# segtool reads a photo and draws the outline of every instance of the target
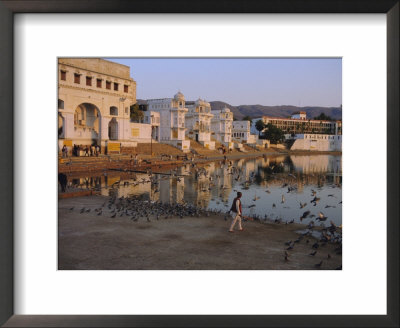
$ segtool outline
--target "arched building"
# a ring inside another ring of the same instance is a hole
[[[58,127],[59,147],[66,145],[70,148],[73,144],[82,145],[99,145],[103,148],[107,146],[108,142],[118,141],[122,146],[131,147],[137,144],[132,141],[130,121],[130,106],[136,103],[136,83],[130,76],[130,67],[97,58],[59,58],[58,63]]]

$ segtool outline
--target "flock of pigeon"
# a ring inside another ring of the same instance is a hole
[[[178,217],[182,219],[185,217],[197,217],[206,216],[208,217],[212,214],[220,213],[220,211],[214,210],[207,210],[185,203],[165,203],[158,201],[151,201],[145,200],[140,196],[118,197],[114,195],[112,196],[100,206],[94,209],[84,207],[78,212],[81,214],[88,213],[93,210],[98,216],[105,216],[110,218],[123,217],[127,217],[134,222],[141,220],[149,222],[153,220],[167,219],[174,217]],[[72,207],[68,210],[73,211],[75,207]]]
[[[145,200],[143,196],[118,197],[114,195],[100,207],[92,210],[99,216],[104,215],[112,218],[125,216],[136,222],[140,220],[145,220],[149,222],[153,220],[167,219],[173,217],[198,217],[225,212],[224,210],[212,210],[190,204],[184,201],[180,203],[165,203],[158,201]],[[195,180],[208,180],[208,187],[203,191],[211,191],[215,186],[225,190],[224,185],[219,186],[218,181],[222,175],[232,175],[232,179],[239,183],[242,190],[248,190],[255,181],[256,176],[253,171],[247,179],[241,168],[235,167],[231,161],[220,162],[221,174],[211,174],[206,168],[211,165],[199,166],[194,163],[186,165],[183,171],[178,167],[170,171],[169,175],[160,176],[148,171],[148,177],[139,179],[132,175],[133,182],[123,181],[124,186],[131,184],[134,185],[149,183],[155,186],[155,192],[158,192],[157,185],[158,180],[171,178],[180,179],[179,172],[183,175],[194,175]],[[290,261],[290,252],[300,243],[304,240],[306,244],[310,244],[309,236],[316,237],[318,241],[310,245],[310,252],[308,256],[316,256],[319,248],[329,243],[334,244],[336,254],[341,256],[342,248],[342,226],[336,226],[332,220],[327,228],[323,223],[318,228],[315,222],[311,220],[308,224],[305,231],[301,233],[297,239],[285,243],[284,262]],[[266,213],[263,217],[259,215],[252,215],[252,219],[261,223],[294,224],[294,219],[283,222],[282,218],[270,219]],[[320,222],[326,222],[328,218],[320,210],[318,215],[311,214],[311,210],[306,209],[299,218],[300,222],[306,219],[313,219]],[[311,201],[298,203],[301,210],[309,206],[316,206],[321,200],[317,191],[311,189]],[[297,192],[297,186],[292,183],[283,182],[282,188],[287,188],[287,194]],[[329,261],[332,255],[328,254],[327,258],[315,264],[316,269],[324,266],[324,261]],[[290,181],[287,179],[298,179],[293,174],[289,173],[284,181]],[[88,213],[93,209],[87,208],[82,208],[79,213]],[[272,173],[272,177],[279,180],[283,176]],[[282,206],[287,201],[283,193],[281,199]],[[120,181],[113,185],[112,189],[120,187]],[[252,201],[256,202],[260,198],[255,195]],[[334,205],[326,205],[324,208],[335,207]],[[257,206],[254,204],[246,207],[251,208]],[[272,208],[276,208],[276,204],[272,202]],[[223,219],[228,220],[228,212]],[[332,193],[327,197],[335,197]],[[266,192],[270,194],[268,186]],[[336,269],[341,269],[341,266]]]

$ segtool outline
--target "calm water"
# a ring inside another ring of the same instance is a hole
[[[308,223],[312,220],[319,224],[316,220],[320,212],[328,219],[324,222],[327,226],[331,220],[339,226],[342,222],[342,167],[341,156],[323,155],[311,156],[271,156],[254,159],[243,159],[224,162],[220,161],[201,165],[194,167],[190,164],[181,167],[174,171],[163,171],[173,175],[153,174],[152,181],[147,173],[125,174],[121,175],[117,172],[107,172],[94,176],[79,176],[68,178],[75,187],[94,188],[101,190],[101,194],[107,196],[114,194],[120,196],[140,195],[147,200],[167,202],[187,202],[204,208],[220,210],[224,212],[228,211],[237,191],[241,191],[243,195],[242,200],[244,215],[256,215],[274,220],[279,218],[284,222],[292,220],[299,222],[304,212],[310,211],[310,216],[301,222]],[[321,199],[316,203],[309,202],[315,197]]]

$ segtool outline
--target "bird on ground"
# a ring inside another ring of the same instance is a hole
[[[292,250],[294,248],[294,244],[292,244],[285,250]]]
[[[69,208],[69,210],[71,211],[75,208],[73,207]]]
[[[303,203],[303,205],[300,201],[299,204],[300,202],[300,209],[304,208],[307,204],[308,203]]]
[[[281,203],[284,203],[285,202],[285,198],[283,194],[281,198]]]
[[[318,249],[319,245],[317,241],[316,244],[315,242],[312,246],[313,249]]]
[[[111,216],[111,218],[115,218],[117,213],[115,213],[115,214]]]
[[[317,252],[317,250],[314,251],[308,255],[312,256],[315,256]]]
[[[324,261],[320,260],[322,261],[316,264],[315,263],[315,267],[320,268],[322,266],[323,262]]]

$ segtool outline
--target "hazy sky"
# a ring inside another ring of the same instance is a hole
[[[224,59],[190,59],[186,58],[170,59],[161,58],[147,59],[106,58],[106,59],[130,66],[133,79],[137,82],[137,98],[143,99],[172,97],[179,90],[185,95],[186,100],[195,100],[199,97],[208,101],[220,100],[233,105],[255,104],[268,105],[321,106],[334,107],[339,106],[342,102],[342,64],[341,59],[334,58],[330,59]]]

